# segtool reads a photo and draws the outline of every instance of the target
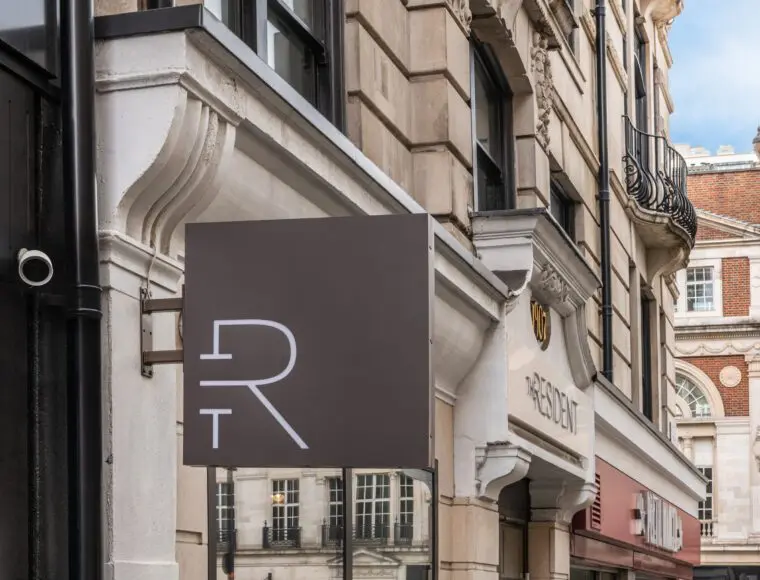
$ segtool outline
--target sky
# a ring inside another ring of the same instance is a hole
[[[732,145],[738,153],[750,152],[760,119],[760,0],[685,0],[685,9],[675,20],[669,36],[669,42],[674,62],[670,75],[670,87],[675,103],[675,112],[671,118],[671,140],[675,143],[687,143],[693,146],[703,146],[714,153],[720,145]]]

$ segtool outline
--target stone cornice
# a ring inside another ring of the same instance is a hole
[[[562,231],[545,208],[535,209],[477,213],[472,215],[473,242],[481,259],[495,274],[503,279],[512,287],[529,284],[535,296],[554,309],[565,319],[564,330],[573,379],[580,389],[591,384],[595,369],[588,344],[585,308],[588,300],[600,285],[599,280],[576,246]]]

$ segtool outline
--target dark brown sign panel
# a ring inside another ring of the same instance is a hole
[[[427,215],[384,216],[189,224],[186,228],[186,273],[183,321],[184,375],[184,464],[251,467],[432,467],[431,313],[433,277],[431,224]]]

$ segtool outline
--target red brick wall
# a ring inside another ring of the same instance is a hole
[[[705,210],[751,223],[760,223],[760,169],[749,169],[730,172],[720,172],[689,175],[687,179],[687,188],[688,196],[696,208]]]
[[[735,237],[728,233],[699,223],[696,240],[700,241],[705,240],[717,240],[728,239]]]
[[[723,316],[748,316],[750,305],[750,286],[749,259],[745,257],[737,258],[722,258],[722,278],[723,312]]]
[[[732,355],[730,356],[695,357],[686,357],[682,359],[695,366],[708,375],[720,392],[722,398],[726,416],[749,416],[749,393],[747,367],[744,356],[740,355]],[[740,383],[736,387],[728,388],[722,386],[719,379],[719,373],[724,367],[730,365],[735,366],[741,370],[742,377]]]

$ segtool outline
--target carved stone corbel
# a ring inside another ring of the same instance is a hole
[[[522,448],[509,443],[501,442],[497,443],[490,443],[483,447],[476,448],[476,482],[478,498],[482,500],[496,502],[502,489],[507,486],[520,480],[526,476],[532,459],[531,454]]]
[[[581,481],[569,481],[562,479],[551,480],[545,479],[537,479],[530,482],[531,511],[531,521],[553,522],[565,525],[569,525],[574,515],[592,504],[598,491],[595,482]]]
[[[551,64],[548,53],[548,36],[539,32],[534,32],[531,53],[531,70],[534,76],[534,89],[536,101],[537,120],[536,129],[536,136],[539,143],[543,148],[547,148],[550,142],[549,129],[550,116],[554,106],[553,97],[553,82]]]
[[[446,0],[452,12],[461,24],[467,33],[469,33],[472,20],[472,13],[469,4],[469,0]]]

